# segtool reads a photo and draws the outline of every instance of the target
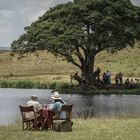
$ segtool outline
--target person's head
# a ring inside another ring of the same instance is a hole
[[[60,92],[55,91],[52,96],[52,98],[54,101],[55,102],[59,102],[63,103],[62,99],[59,93]]]
[[[75,76],[78,76],[78,71],[76,71]]]
[[[133,81],[132,77],[131,80],[132,81]]]
[[[36,95],[32,95],[31,98],[31,100],[36,101],[37,101],[37,96]]]
[[[58,91],[54,91],[56,92],[53,92],[52,99],[57,100],[62,99]]]
[[[126,81],[129,81],[129,78],[127,78]]]

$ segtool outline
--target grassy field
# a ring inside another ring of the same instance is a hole
[[[0,140],[58,140],[84,140],[139,140],[140,138],[140,134],[139,136],[140,130],[140,119],[89,119],[85,120],[81,119],[74,119],[73,131],[71,132],[60,132],[44,131],[23,131],[22,132],[21,127],[19,124],[6,126],[1,126],[0,129]]]
[[[45,52],[38,52],[37,54],[33,54],[28,56],[21,59],[17,59],[17,57],[11,57],[8,52],[1,52],[0,55],[0,80],[28,80],[44,82],[69,82],[70,80],[70,75],[75,73],[78,69],[72,65],[67,63],[66,61],[62,60],[62,58],[56,58],[52,55]],[[101,52],[101,53],[97,55],[95,63],[95,69],[98,65],[101,69],[102,73],[107,70],[110,70],[112,73],[112,79],[114,79],[114,75],[119,72],[121,71],[124,75],[126,77],[140,77],[140,59],[139,55],[140,53],[140,49],[136,48],[132,48],[132,49],[128,48],[119,52],[116,54],[112,54],[105,52]]]
[[[55,140],[59,139],[64,140],[140,140],[140,119],[131,119],[127,118],[125,119],[89,119],[85,120],[81,119],[74,119],[73,131],[68,133],[62,133],[64,132],[59,133],[50,131],[21,131],[21,125],[18,123],[12,125],[6,126],[0,126],[0,140]],[[27,57],[25,57],[19,60],[15,57],[10,57],[9,52],[0,52],[0,80],[12,81],[29,80],[36,82],[48,83],[57,82],[69,82],[70,80],[69,75],[74,73],[77,69],[72,65],[64,61],[60,58],[56,58],[50,54],[43,52],[38,52],[38,56],[33,54]],[[131,49],[129,48],[122,51],[117,54],[109,54],[105,52],[100,53],[96,58],[96,62],[95,65],[101,67],[102,72],[107,70],[107,69],[111,70],[113,75],[121,71],[126,77],[140,77],[140,59],[139,55],[140,53],[140,49],[135,48]]]

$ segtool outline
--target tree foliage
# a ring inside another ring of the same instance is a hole
[[[85,76],[88,83],[92,81],[93,77],[91,74],[93,71],[94,61],[96,54],[103,50],[107,50],[113,52],[120,50],[128,46],[128,45],[133,46],[136,41],[140,39],[140,7],[135,6],[128,0],[74,0],[74,2],[70,2],[65,4],[61,4],[54,7],[49,10],[41,17],[33,23],[29,27],[25,27],[25,34],[21,35],[18,40],[13,41],[12,46],[13,52],[21,54],[34,52],[38,50],[46,50],[56,55],[64,57],[67,61],[72,63],[81,69],[82,74]]]

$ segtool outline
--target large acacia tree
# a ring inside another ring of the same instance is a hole
[[[61,4],[54,7],[49,10],[41,17],[38,20],[31,24],[31,26],[25,27],[25,34],[21,35],[18,40],[13,41],[12,46],[12,51],[21,55],[26,53],[30,53],[34,52],[38,50],[46,50],[57,56],[63,57],[69,62],[73,64],[79,68],[84,76],[86,82],[88,86],[94,84],[94,74],[93,76],[94,68],[94,63],[95,57],[100,51],[107,50],[113,52],[120,50],[128,46],[133,46],[136,41],[140,39],[140,7],[134,6],[130,0],[74,0],[74,2],[70,2],[65,4]]]

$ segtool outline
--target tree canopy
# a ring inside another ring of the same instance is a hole
[[[95,77],[90,75],[94,72],[94,60],[96,55],[103,50],[107,50],[113,52],[120,50],[128,46],[128,45],[133,46],[136,41],[140,39],[140,7],[134,6],[130,0],[74,0],[74,2],[70,2],[65,4],[61,4],[54,7],[49,10],[42,16],[36,21],[31,24],[31,26],[25,27],[25,33],[12,43],[12,51],[19,54],[30,53],[34,52],[38,50],[46,50],[54,54],[65,58],[69,62],[75,65],[80,69],[86,80],[89,85],[94,78]]]

